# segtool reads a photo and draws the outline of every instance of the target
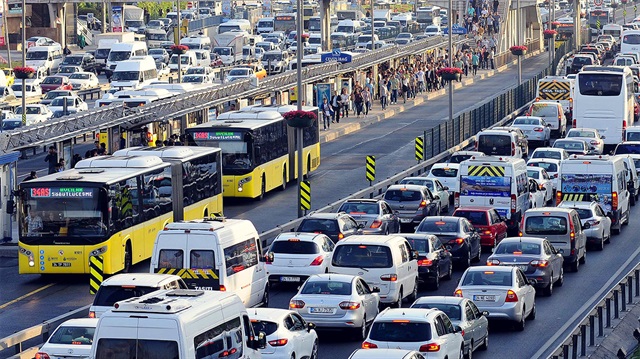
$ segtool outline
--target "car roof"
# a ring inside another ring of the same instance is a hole
[[[401,190],[403,189],[415,191],[419,191],[425,188],[425,186],[414,184],[399,184],[395,185],[392,185],[387,188],[387,191],[392,190],[396,190],[400,189]]]
[[[468,268],[465,273],[472,272],[482,272],[486,271],[501,272],[510,272],[518,268],[510,266],[489,266],[483,265],[485,266],[473,266]]]
[[[287,309],[273,308],[267,308],[262,307],[258,308],[252,308],[247,311],[250,318],[251,319],[276,321],[281,320],[288,316],[293,311]]]
[[[297,239],[301,241],[306,241],[313,242],[315,238],[320,237],[325,237],[325,235],[317,233],[301,232],[285,232],[278,235],[273,241],[288,241],[291,239]]]
[[[417,308],[388,308],[378,314],[374,320],[374,322],[382,321],[399,320],[421,320],[426,321],[435,314],[441,311],[437,309]]]
[[[336,219],[340,216],[346,214],[344,213],[333,213],[315,212],[317,213],[312,213],[306,216],[303,220],[310,219]]]
[[[329,281],[352,282],[356,277],[357,276],[347,274],[327,273],[323,273],[319,274],[311,275],[308,279],[308,281]]]
[[[522,237],[508,237],[501,240],[499,244],[504,243],[508,243],[521,242],[524,240],[528,242],[541,243],[547,238],[534,237],[530,236],[524,236]]]
[[[156,286],[166,282],[180,279],[180,277],[176,275],[149,273],[123,273],[107,278],[102,282],[101,286],[115,286],[128,285],[151,286]]]
[[[407,240],[403,237],[398,235],[353,235],[345,238],[339,241],[336,245],[350,244],[377,245],[385,245],[389,243],[394,241],[399,238],[403,240]]]
[[[351,354],[350,359],[394,359],[405,358],[417,352],[409,350],[399,349],[378,348],[374,350],[366,349],[358,349]]]
[[[467,299],[462,297],[448,296],[424,296],[422,297],[417,298],[413,304],[422,303],[433,303],[454,304],[459,304]]]
[[[456,163],[440,162],[441,163],[436,163],[432,165],[432,169],[435,168],[448,168],[459,169],[460,165],[461,164]]]
[[[542,207],[538,208],[532,208],[525,211],[525,216],[528,214],[534,214],[547,213],[554,214],[559,213],[563,213],[567,214],[571,212],[571,208],[549,207]]]
[[[460,207],[455,210],[454,213],[457,211],[462,211],[462,210],[466,211],[470,211],[487,212],[493,209],[493,207],[475,206],[462,206],[464,207]]]
[[[372,203],[374,204],[383,201],[382,199],[348,199],[343,203]]]
[[[561,208],[578,208],[589,209],[594,205],[598,205],[598,203],[594,201],[590,202],[586,201],[563,201],[556,207]]]

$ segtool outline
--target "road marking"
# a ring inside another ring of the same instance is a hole
[[[30,292],[15,299],[4,304],[0,305],[0,310],[5,308],[10,305],[20,301],[39,292],[49,288],[55,285],[57,283],[51,283],[39,288],[34,290]]]
[[[616,272],[606,283],[599,292],[596,293],[587,301],[583,305],[556,333],[557,334],[552,337],[531,357],[536,358],[543,357],[544,352],[554,348],[549,347],[561,337],[560,334],[566,339],[565,333],[569,327],[575,324],[578,317],[586,318],[593,308],[594,305],[604,298],[611,289],[613,284],[618,282],[623,278],[619,278],[621,274],[629,265],[632,261],[636,261],[640,251],[639,247],[634,253]],[[625,273],[629,272],[628,268]]]

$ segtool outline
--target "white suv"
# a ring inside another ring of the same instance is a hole
[[[335,245],[331,239],[326,235],[313,233],[299,233],[287,232],[279,235],[274,239],[267,252],[265,265],[268,277],[270,282],[285,282],[302,283],[310,276],[316,274],[326,273],[332,254]]]
[[[455,327],[445,313],[437,309],[408,308],[394,309],[387,308],[375,318],[367,338],[362,345],[363,349],[384,348],[411,349],[419,348],[420,353],[431,358],[462,358],[464,354],[464,342],[460,327]]]

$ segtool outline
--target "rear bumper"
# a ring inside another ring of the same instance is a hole
[[[495,320],[521,321],[522,314],[520,309],[518,303],[506,303],[502,306],[499,307],[483,306],[476,301],[477,306],[480,311],[489,311],[488,319]]]
[[[357,328],[363,325],[363,314],[359,311],[348,313],[341,317],[322,318],[321,316],[312,316],[298,312],[306,321],[314,323],[318,328]]]

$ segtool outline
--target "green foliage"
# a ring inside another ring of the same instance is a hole
[[[171,1],[142,1],[137,3],[137,6],[145,10],[149,15],[151,19],[159,18],[165,16],[167,12],[167,10],[172,11],[174,6],[175,6],[175,2]],[[181,9],[186,8],[186,1],[180,1]]]

